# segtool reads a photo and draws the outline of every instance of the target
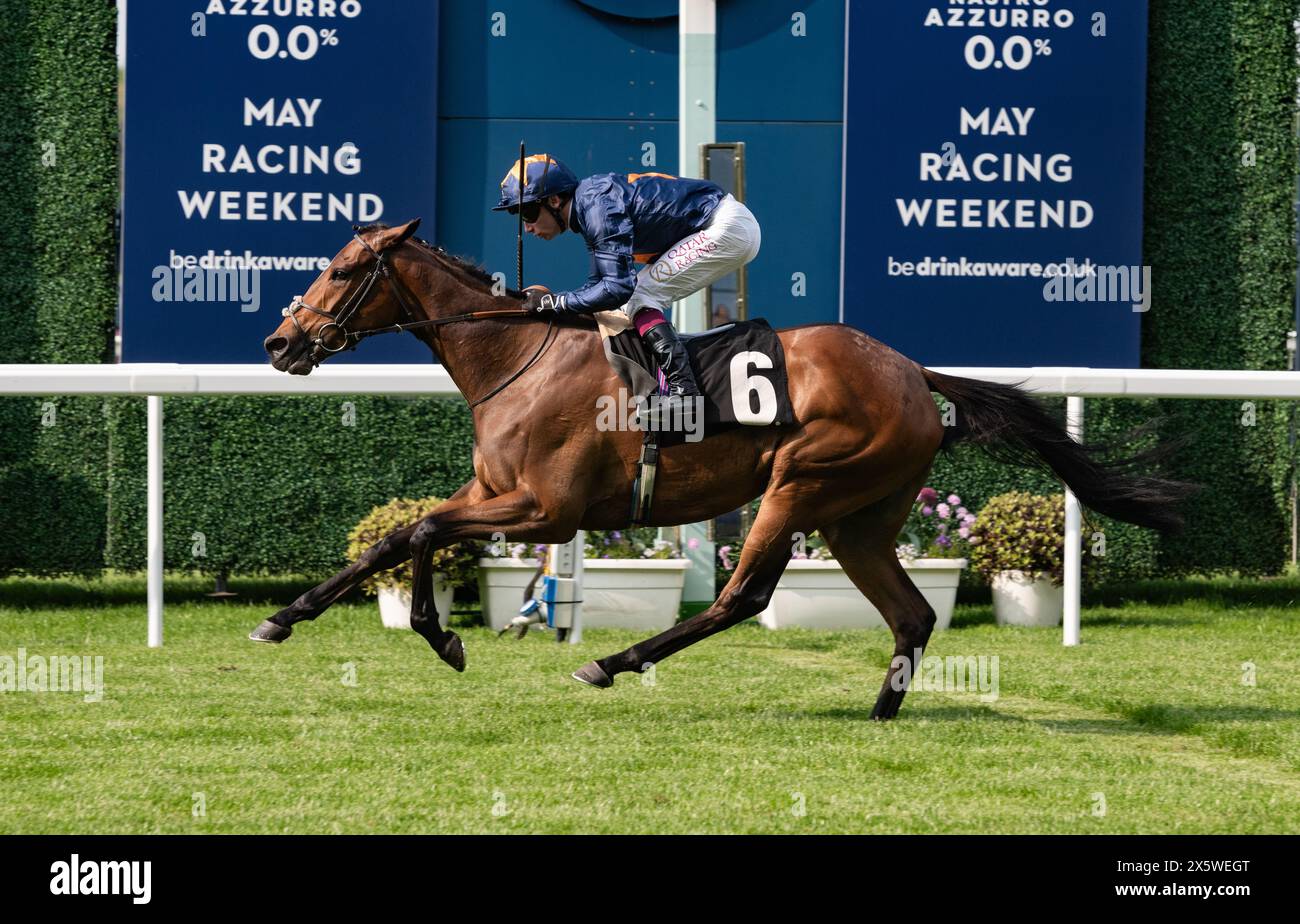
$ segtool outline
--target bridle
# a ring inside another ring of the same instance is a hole
[[[354,238],[375,260],[375,264],[345,300],[341,309],[329,312],[311,305],[296,295],[290,305],[282,309],[282,315],[289,318],[300,335],[307,339],[311,347],[308,355],[314,368],[320,366],[323,356],[318,357],[317,348],[329,355],[356,348],[361,339],[375,335],[474,320],[507,317],[528,317],[532,314],[527,308],[476,311],[435,319],[421,318],[411,305],[419,302],[388,264],[387,251],[377,251],[354,229]],[[397,298],[405,322],[382,327],[349,332],[345,325],[366,302],[380,277],[389,281]],[[486,395],[470,403],[471,408],[484,403],[517,379],[539,358],[549,339],[555,322],[552,315],[539,348],[520,369]],[[305,309],[327,320],[312,336],[295,317],[298,309]],[[443,253],[442,249],[419,238],[408,238],[436,254]],[[332,328],[335,332],[326,343],[326,331]]]

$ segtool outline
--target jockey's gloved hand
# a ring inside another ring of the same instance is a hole
[[[540,316],[556,316],[564,314],[567,310],[564,296],[535,289],[529,289],[523,306],[531,313]]]

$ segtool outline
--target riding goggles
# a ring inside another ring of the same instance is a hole
[[[518,214],[522,211],[524,221],[531,224],[536,222],[540,216],[541,206],[541,202],[537,200],[522,203],[522,208],[519,206],[510,206],[507,211],[512,215]]]

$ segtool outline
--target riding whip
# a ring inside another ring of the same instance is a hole
[[[523,290],[523,236],[524,232],[523,205],[524,186],[526,182],[525,145],[521,139],[519,158],[520,171],[519,176],[519,198],[517,244],[517,289]]]

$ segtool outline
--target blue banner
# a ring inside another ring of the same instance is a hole
[[[1141,264],[1147,23],[1147,0],[985,0],[892,0],[888,3],[850,1],[847,30],[841,319],[926,365],[1057,365],[1137,367],[1141,317],[1151,304],[1150,273]]]
[[[124,361],[197,362],[260,362],[266,359],[261,343],[281,321],[280,310],[306,289],[351,236],[351,225],[383,221],[393,225],[421,215],[421,236],[434,240],[436,174],[438,3],[395,0],[203,0],[189,5],[167,0],[130,0],[127,10],[123,220],[122,330]],[[331,361],[428,362],[429,350],[411,335],[393,333]]]

